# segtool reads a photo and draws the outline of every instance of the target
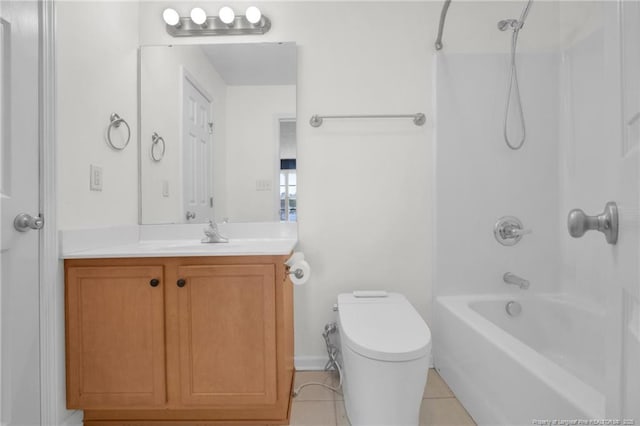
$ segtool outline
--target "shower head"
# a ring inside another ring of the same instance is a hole
[[[498,22],[497,26],[500,31],[505,31],[509,29],[516,31],[518,31],[523,27],[528,15],[530,8],[532,4],[533,0],[528,0],[526,5],[521,14],[519,19],[508,19],[502,20]]]

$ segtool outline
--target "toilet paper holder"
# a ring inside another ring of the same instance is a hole
[[[304,277],[304,271],[300,268],[292,269],[292,266],[286,265],[286,270],[288,275],[292,275],[296,277],[298,279],[300,279]]]
[[[285,277],[288,277],[294,285],[301,285],[306,283],[309,279],[311,275],[311,271],[310,266],[307,261],[304,260],[304,254],[301,252],[295,252],[290,256],[288,260],[284,262],[285,268]]]

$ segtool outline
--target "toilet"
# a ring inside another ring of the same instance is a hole
[[[431,334],[427,325],[415,309],[402,294],[380,291],[362,291],[350,293],[339,294],[337,302],[340,358],[343,377],[343,390],[346,412],[352,426],[417,426],[419,422],[419,413],[427,378],[431,347]]]

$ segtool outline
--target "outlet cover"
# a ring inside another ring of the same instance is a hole
[[[162,196],[165,197],[169,197],[169,184],[168,180],[163,180],[162,183]]]
[[[103,172],[102,167],[94,165],[90,165],[90,191],[102,191],[103,183]]]
[[[265,179],[263,180],[256,180],[256,191],[271,191],[272,188],[272,184],[271,180]]]

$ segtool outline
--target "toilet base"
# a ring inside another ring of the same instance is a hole
[[[343,382],[343,390],[346,412],[352,426],[417,426],[419,422],[419,414],[427,379],[429,354],[414,360],[398,362],[374,360],[364,357],[350,349],[347,345],[341,344],[344,377]]]

